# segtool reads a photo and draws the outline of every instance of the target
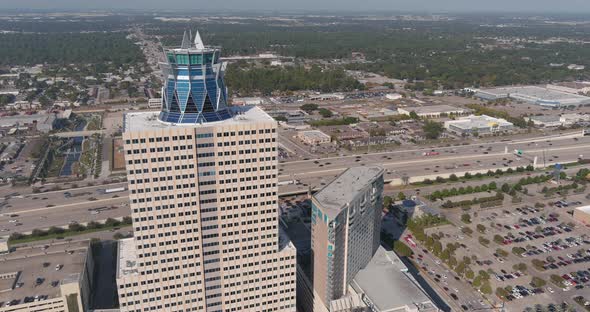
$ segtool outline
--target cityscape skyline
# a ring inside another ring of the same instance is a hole
[[[176,0],[169,1],[164,5],[161,1],[149,0],[137,0],[125,1],[103,0],[98,3],[67,0],[58,0],[49,2],[40,0],[26,0],[22,1],[6,0],[0,3],[0,9],[17,9],[26,10],[34,8],[36,10],[88,10],[128,9],[136,11],[146,10],[144,11],[158,10],[165,12],[184,11],[189,13],[192,9],[196,12],[205,10],[229,12],[235,11],[266,12],[315,12],[319,10],[329,12],[358,12],[359,8],[356,2],[348,0],[325,0],[319,1],[304,0],[294,3],[287,1],[255,0],[247,2],[236,0],[230,0],[221,2]],[[590,2],[582,0],[566,0],[558,2],[547,0],[520,0],[516,1],[502,0],[491,2],[483,0],[449,0],[445,1],[423,0],[392,0],[369,0],[363,6],[362,12],[374,12],[383,13],[388,11],[395,12],[458,12],[521,13],[566,13],[585,14],[590,13]]]

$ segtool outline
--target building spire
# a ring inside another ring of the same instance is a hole
[[[204,49],[205,47],[201,38],[199,31],[197,30],[194,40],[195,47],[198,49]]]
[[[183,38],[181,46],[182,49],[186,49],[190,48],[190,38],[189,38],[187,33],[185,29],[183,36]]]

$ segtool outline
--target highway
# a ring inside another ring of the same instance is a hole
[[[349,167],[357,166],[380,165],[386,169],[386,180],[398,180],[403,176],[413,177],[428,176],[432,179],[444,174],[494,170],[507,167],[526,166],[532,163],[532,157],[538,156],[538,165],[548,165],[558,162],[572,162],[585,153],[590,157],[590,137],[562,137],[552,138],[545,137],[537,139],[527,139],[522,141],[487,143],[448,147],[434,149],[441,154],[434,156],[422,156],[424,152],[433,150],[432,148],[376,153],[356,156],[334,157],[315,160],[308,160],[285,162],[279,165],[280,194],[285,195],[305,191],[310,187],[318,188],[328,183],[337,175]],[[97,221],[112,217],[121,217],[129,215],[127,192],[104,194],[101,189],[125,186],[126,182],[73,189],[47,192],[34,194],[30,188],[17,189],[9,187],[0,188],[0,235],[7,235],[13,232],[27,232],[37,228],[65,225],[72,221],[80,222]],[[515,149],[522,149],[525,157],[517,157],[511,152]],[[67,198],[63,195],[65,191],[71,192],[72,196]],[[98,213],[90,211],[97,208],[101,209]],[[298,183],[287,184],[293,180]]]

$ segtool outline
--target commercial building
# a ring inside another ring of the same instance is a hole
[[[360,298],[364,306],[368,306],[370,311],[381,312],[397,311],[400,312],[429,312],[440,311],[426,292],[411,274],[406,266],[396,254],[392,251],[387,251],[380,246],[367,266],[358,272],[351,283],[349,294],[350,298]],[[355,311],[354,309],[332,309],[331,312],[344,312]]]
[[[574,209],[574,212],[573,217],[578,221],[586,225],[590,225],[590,205],[586,206],[579,207]]]
[[[513,124],[504,119],[496,118],[485,115],[475,116],[477,115],[471,115],[454,120],[445,121],[444,126],[447,129],[458,134],[476,134],[483,135],[509,131],[514,128]]]
[[[10,162],[14,160],[18,155],[23,145],[21,142],[11,142],[3,151],[1,155],[0,156],[0,161],[5,162]]]
[[[312,248],[314,307],[329,307],[331,302],[339,299],[346,295],[348,286],[352,281],[356,274],[368,264],[380,244],[380,235],[383,183],[383,169],[379,167],[356,167],[348,169],[312,197]]]
[[[398,113],[410,116],[411,112],[415,112],[419,117],[426,118],[439,118],[444,115],[448,116],[453,115],[458,116],[467,114],[471,112],[471,110],[452,106],[448,105],[433,105],[429,106],[424,106],[408,107],[398,108]]]
[[[310,145],[317,145],[329,143],[331,142],[331,140],[330,136],[326,134],[319,130],[309,130],[307,131],[301,131],[297,133],[297,138],[306,143]]]
[[[264,100],[262,98],[258,97],[250,97],[248,98],[233,98],[232,103],[234,105],[260,105],[264,104]]]
[[[486,100],[495,100],[505,98],[509,98],[515,100],[543,106],[553,107],[568,106],[572,105],[575,106],[590,104],[590,97],[569,93],[557,90],[554,88],[550,89],[545,87],[533,86],[523,86],[521,87],[507,87],[478,90],[475,94],[476,97]]]
[[[0,312],[70,312],[89,311],[92,293],[94,265],[89,240],[64,243],[58,243],[51,245],[18,248],[10,253],[0,254]]]
[[[56,118],[55,114],[33,114],[29,115],[24,115],[2,116],[0,119],[0,128],[22,127],[24,126],[29,127],[36,130],[40,132],[47,133],[54,129]]]
[[[135,237],[120,241],[117,275],[120,308],[121,312],[158,311],[295,311],[296,249],[279,227],[278,215],[277,122],[258,107],[236,106],[230,108],[225,105],[222,79],[209,80],[209,76],[197,75],[201,80],[190,79],[193,87],[214,83],[218,89],[194,90],[188,95],[176,95],[177,84],[167,83],[163,94],[168,94],[162,112],[129,113],[125,117],[123,136],[131,213]],[[169,61],[166,72],[200,72],[204,68],[223,68],[219,62],[217,48],[205,47],[197,33],[194,45],[188,43],[191,39],[185,34],[181,48],[166,50]],[[222,77],[222,72],[210,72],[217,77]],[[192,102],[197,109],[186,110]]]
[[[583,94],[590,93],[590,82],[585,81],[582,81],[578,82],[565,82],[553,84],[549,84],[546,86],[548,89],[563,92],[575,94]]]
[[[562,122],[560,121],[560,117],[555,115],[541,115],[539,116],[535,116],[525,117],[525,120],[528,121],[532,122],[535,126],[548,128],[551,127],[558,127],[562,125]]]

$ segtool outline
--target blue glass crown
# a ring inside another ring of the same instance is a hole
[[[184,32],[182,46],[175,48],[164,48],[166,62],[160,64],[163,72],[165,84],[162,89],[162,105],[159,119],[164,122],[190,124],[198,124],[207,122],[220,121],[233,117],[227,105],[227,92],[223,78],[224,74],[223,63],[219,60],[220,47],[204,46],[198,31],[193,42],[192,35]]]

